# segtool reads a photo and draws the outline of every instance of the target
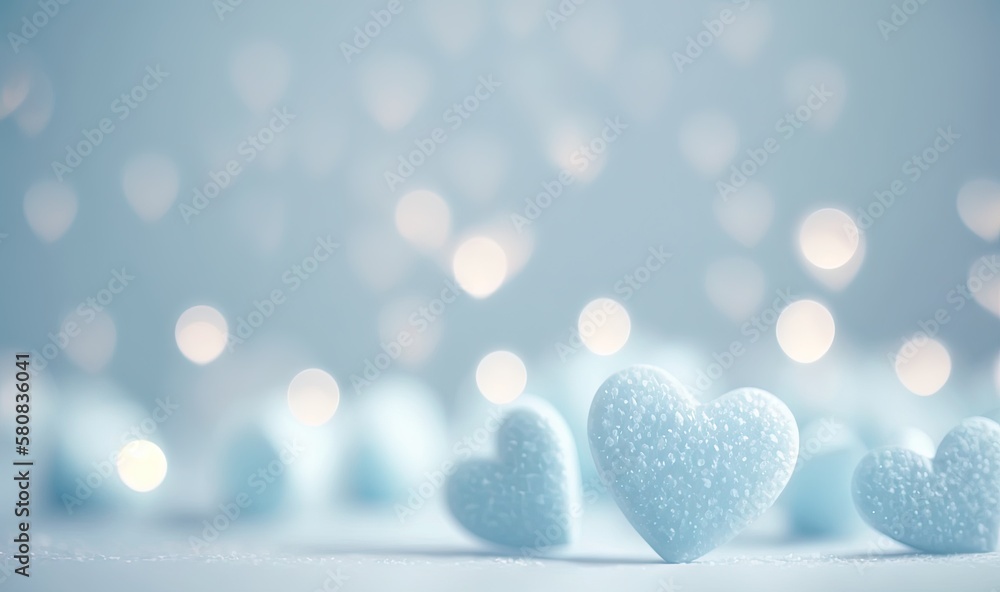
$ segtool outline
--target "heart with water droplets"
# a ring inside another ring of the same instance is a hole
[[[760,389],[740,388],[706,404],[700,404],[679,381],[665,371],[651,366],[633,366],[608,378],[595,394],[590,411],[588,431],[591,449],[601,477],[623,513],[637,531],[664,560],[671,563],[690,562],[730,540],[772,506],[792,475],[798,454],[798,432],[794,416],[778,398]]]
[[[578,458],[570,430],[561,416],[549,405],[539,400],[533,400],[509,411],[497,428],[496,418],[487,421],[487,431],[496,431],[497,459],[470,459],[457,467],[447,482],[447,497],[449,509],[460,524],[473,534],[490,542],[519,550],[526,555],[535,555],[571,543],[577,535],[582,493]]]
[[[996,551],[1000,542],[1000,425],[988,418],[974,417],[965,420],[943,439],[933,459],[904,448],[884,448],[872,451],[863,458],[855,470],[852,489],[856,508],[866,522],[881,533],[918,550],[934,553],[979,553]]]

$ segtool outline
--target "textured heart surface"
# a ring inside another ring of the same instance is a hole
[[[649,366],[634,366],[609,377],[596,393],[590,411],[588,431],[591,449],[600,474],[620,508],[636,530],[666,562],[691,562],[732,538],[772,506],[792,475],[798,454],[798,431],[794,417],[781,400],[762,390],[742,387],[702,406],[678,380],[662,370]]]
[[[900,542],[920,550],[933,553],[956,553],[989,552],[996,550],[1000,539],[1000,425],[986,418],[974,417],[965,420],[943,439],[933,460],[903,448],[883,448],[871,452],[862,459],[854,473],[853,494],[856,507],[864,520],[875,529]]]
[[[447,489],[448,505],[453,515],[467,530],[481,538],[497,544],[520,549],[527,553],[540,553],[572,542],[577,535],[582,493],[578,459],[570,430],[560,415],[549,405],[539,402],[513,409],[505,416],[497,432],[497,459],[472,459],[460,464],[448,480]]]

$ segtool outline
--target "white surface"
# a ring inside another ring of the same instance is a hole
[[[1000,592],[1000,554],[937,556],[913,554],[866,531],[858,540],[833,543],[781,542],[759,528],[690,565],[665,565],[610,506],[602,506],[587,514],[582,541],[558,556],[542,559],[506,556],[466,536],[435,508],[426,508],[403,526],[392,516],[357,513],[349,516],[301,519],[252,524],[239,519],[201,554],[193,553],[187,540],[200,532],[201,518],[192,519],[190,526],[165,529],[134,522],[112,527],[103,522],[52,529],[38,523],[31,579],[11,576],[0,584],[0,589],[59,591],[63,590],[148,591],[312,591],[337,589],[335,579],[342,578],[342,591],[481,591],[504,590],[684,592],[736,590],[742,592],[823,591]],[[10,555],[4,552],[0,565],[9,565]]]

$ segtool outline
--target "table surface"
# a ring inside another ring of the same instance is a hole
[[[491,590],[630,590],[656,592],[683,592],[736,589],[746,592],[819,591],[1000,592],[1000,553],[940,556],[917,554],[870,531],[841,541],[786,540],[765,523],[692,564],[665,565],[612,506],[602,506],[585,515],[582,540],[559,554],[542,558],[507,555],[466,535],[439,509],[430,508],[403,524],[390,515],[362,511],[340,516],[283,517],[265,521],[246,519],[237,520],[205,548],[193,552],[190,540],[204,529],[202,518],[176,519],[168,523],[137,520],[126,523],[102,521],[39,526],[33,548],[32,577],[6,576],[0,588],[51,591],[77,589],[110,591],[299,590],[304,592],[370,590],[444,591]],[[0,555],[0,566],[11,566],[10,552]]]

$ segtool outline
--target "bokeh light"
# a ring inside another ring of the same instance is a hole
[[[340,399],[340,391],[339,386],[334,378],[323,370],[313,368],[301,371],[291,380],[287,392],[287,401],[290,410],[295,419],[307,426],[318,426],[324,424],[332,418],[338,408]]]
[[[11,67],[4,72],[4,78],[0,84],[0,119],[3,119],[18,109],[27,97],[32,87],[30,74],[25,68]]]
[[[274,106],[283,96],[291,78],[291,59],[285,50],[271,42],[255,42],[242,47],[235,53],[230,68],[231,79],[238,96],[252,112],[261,113]]]
[[[829,350],[833,343],[836,330],[833,316],[825,306],[813,300],[798,300],[783,309],[777,321],[776,332],[778,342],[783,352],[794,361],[802,363],[812,363],[822,358]]]
[[[343,477],[350,494],[356,499],[368,502],[382,502],[387,506],[407,497],[411,488],[418,488],[437,467],[452,453],[445,416],[435,392],[422,382],[406,375],[388,374],[372,384],[350,409],[352,413],[351,422],[345,422],[345,428],[352,433],[345,443],[353,453],[347,462],[347,473]]]
[[[535,232],[529,227],[525,227],[518,231],[513,228],[509,218],[501,217],[489,223],[478,226],[472,230],[472,234],[487,236],[501,247],[506,258],[507,268],[505,281],[508,281],[525,268],[532,258],[535,248]]]
[[[30,228],[42,240],[50,243],[59,239],[69,228],[75,219],[77,211],[77,197],[75,192],[67,185],[53,181],[41,181],[31,186],[26,192],[23,205],[25,217]]]
[[[317,117],[310,113],[310,127],[301,130],[297,145],[297,156],[303,169],[308,175],[318,178],[323,177],[331,173],[344,155],[349,139],[349,125],[342,112],[336,112]]]
[[[786,75],[784,93],[790,112],[798,111],[802,113],[807,109],[810,114],[805,125],[820,131],[827,131],[832,129],[839,117],[847,98],[848,91],[846,76],[843,69],[836,62],[823,58],[807,58],[795,64]],[[810,97],[816,95],[822,102],[819,106],[816,97],[810,101],[814,104],[809,106]],[[830,96],[820,97],[821,92]]]
[[[527,34],[545,22],[544,16],[546,9],[546,5],[538,0],[509,0],[509,1],[497,4],[495,8],[501,23],[508,33],[515,37],[521,37]]]
[[[958,193],[957,206],[959,214],[963,222],[973,233],[987,241],[996,241],[1000,236],[1000,183],[990,179],[975,179],[964,184]]]
[[[582,116],[570,117],[564,116],[550,127],[547,133],[547,139],[549,160],[562,171],[572,172],[576,180],[589,182],[597,178],[604,168],[614,145],[605,141],[600,135],[602,123],[597,118],[590,116]]]
[[[682,123],[679,136],[680,148],[684,157],[696,172],[709,177],[720,175],[732,161],[740,145],[740,134],[732,118],[723,113],[713,112],[703,112],[691,116]]]
[[[271,253],[280,247],[286,235],[288,225],[287,198],[281,195],[260,194],[255,192],[242,197],[242,207],[233,213],[232,217],[234,230],[257,252],[266,253]]]
[[[206,364],[216,359],[226,347],[228,338],[228,325],[222,314],[214,308],[206,305],[200,305],[187,309],[179,318],[175,327],[175,340],[182,354],[196,364]]]
[[[71,335],[67,334],[68,340],[65,350],[68,357],[76,366],[89,373],[95,374],[104,369],[113,357],[117,342],[117,330],[115,322],[105,309],[100,312],[88,311],[92,316],[81,317],[75,313],[70,314],[64,321],[62,327],[67,327],[67,323],[75,323],[78,328],[76,334]]]
[[[448,238],[451,225],[451,215],[447,202],[439,195],[431,191],[419,190],[405,194],[398,202],[395,212],[395,220],[396,228],[403,237],[416,246],[425,249],[437,249],[444,245]]]
[[[30,80],[27,96],[23,98],[13,114],[14,121],[23,134],[29,137],[37,136],[46,128],[52,118],[55,102],[55,96],[51,80],[40,70],[36,68],[30,70],[28,74]]]
[[[628,313],[623,305],[611,298],[598,298],[588,303],[581,312],[578,319],[577,328],[581,341],[587,349],[596,354],[606,356],[616,353],[627,343],[631,332],[631,322]]]
[[[386,291],[401,282],[412,269],[412,262],[415,257],[415,252],[390,224],[360,224],[347,239],[347,254],[349,261],[364,285],[377,292]]]
[[[840,268],[849,262],[857,251],[859,243],[859,230],[850,216],[840,210],[832,208],[825,208],[816,211],[809,215],[802,224],[799,231],[799,244],[803,255],[809,263],[825,270]]]
[[[448,144],[454,148],[442,155],[443,166],[456,190],[456,195],[477,202],[485,202],[495,198],[504,179],[508,174],[511,158],[509,146],[493,135],[477,134],[474,129],[451,140]]]
[[[401,346],[398,360],[402,365],[410,367],[419,367],[434,353],[439,344],[446,324],[447,308],[451,304],[444,302],[439,294],[430,300],[425,296],[411,296],[395,300],[387,304],[380,312],[378,322],[379,336],[382,343],[394,342],[398,344],[402,341],[409,345]],[[450,290],[444,295],[451,300],[453,295]]]
[[[167,460],[162,450],[155,443],[145,440],[134,440],[125,445],[119,452],[116,462],[119,476],[124,484],[134,491],[141,492],[148,492],[157,488],[164,481],[167,471]]]
[[[917,428],[910,426],[895,429],[890,435],[886,446],[901,447],[918,453],[926,457],[933,458],[936,452],[936,445],[933,439],[925,432]]]
[[[705,280],[705,288],[710,301],[731,320],[742,323],[748,319],[759,307],[764,295],[766,280],[760,266],[750,259],[742,257],[730,257],[713,262],[707,269]]]
[[[994,366],[994,378],[996,390],[998,395],[1000,395],[1000,355],[998,355],[997,359]]]
[[[496,478],[503,416],[538,395],[555,405],[575,436],[585,487],[600,483],[586,432],[593,396],[611,375],[637,363],[663,367],[703,404],[744,385],[766,389],[785,402],[801,430],[799,460],[817,479],[809,511],[819,521],[848,523],[858,518],[850,493],[854,456],[830,469],[825,452],[896,444],[925,452],[966,416],[1000,412],[1000,173],[993,152],[991,63],[1000,8],[925,6],[896,32],[894,6],[723,0],[717,3],[595,3],[582,0],[447,0],[311,3],[304,12],[280,3],[208,2],[197,11],[176,3],[143,3],[141,8],[35,0],[7,8],[11,32],[28,44],[0,54],[0,118],[10,144],[3,174],[12,195],[0,224],[0,252],[13,283],[0,343],[9,367],[0,371],[0,420],[14,421],[16,387],[11,357],[31,352],[31,412],[33,457],[46,462],[36,477],[40,519],[55,517],[37,540],[36,557],[67,551],[59,534],[101,525],[96,537],[67,549],[76,558],[119,559],[122,533],[136,517],[151,528],[123,562],[170,556],[177,533],[210,544],[206,557],[245,551],[257,557],[326,551],[370,554],[376,566],[430,548],[482,547],[474,562],[497,564],[490,534],[457,515],[474,505],[479,520],[516,519],[483,490],[458,500],[467,458]],[[811,555],[820,548],[860,557],[861,538],[804,541],[781,500],[717,557]],[[606,549],[575,549],[611,561],[657,556],[601,488],[583,523],[612,525]],[[721,485],[708,458],[692,480],[731,500],[754,494]],[[125,266],[142,281],[109,302],[108,274]],[[45,562],[47,576],[72,579],[75,561]],[[845,513],[822,502],[828,492],[847,500]],[[62,507],[64,493],[81,498],[80,514]],[[203,587],[227,588],[224,575],[204,578]],[[317,239],[343,245],[327,259]],[[853,22],[863,35],[839,40]],[[926,67],[932,53],[947,69]],[[287,464],[289,445],[304,454]],[[302,548],[274,548],[294,538]]]
[[[359,64],[360,72],[359,89],[364,106],[376,122],[386,131],[396,131],[406,125],[416,114],[425,101],[431,89],[431,73],[423,61],[411,55],[398,54],[376,56]],[[411,145],[412,151],[417,149]]]
[[[966,284],[968,291],[979,305],[996,316],[1000,316],[1000,273],[996,273],[996,262],[998,255],[991,254],[978,258],[970,267]]]
[[[896,374],[902,384],[912,393],[922,396],[929,396],[938,392],[946,383],[950,377],[952,366],[950,354],[942,343],[923,334],[919,334],[905,342],[897,353],[894,364]]]
[[[724,231],[743,246],[752,247],[759,243],[771,226],[774,213],[774,201],[768,189],[758,181],[750,181],[735,194],[716,197],[713,207],[717,220]]]
[[[804,267],[805,271],[817,281],[831,291],[841,291],[850,286],[858,274],[865,260],[867,252],[867,241],[863,234],[859,236],[857,248],[852,257],[842,266],[832,269],[824,269],[806,261]]]
[[[506,254],[502,247],[493,239],[482,236],[478,236],[469,239],[464,242],[456,249],[452,263],[455,278],[464,291],[477,298],[485,298],[495,292],[503,283],[507,275],[508,263]]]
[[[468,50],[476,41],[481,39],[481,32],[486,12],[482,0],[431,0],[418,5],[422,11],[423,21],[431,39],[450,55],[459,55]]]
[[[179,174],[172,161],[164,156],[152,154],[134,157],[126,163],[122,176],[122,188],[128,203],[140,218],[149,223],[162,217],[170,208],[176,199],[179,187]]]
[[[655,119],[664,111],[671,83],[670,74],[674,69],[669,57],[665,52],[654,50],[641,50],[625,58],[614,87],[629,118],[639,121],[647,122]]]
[[[481,394],[489,401],[496,404],[504,404],[512,402],[522,394],[526,386],[527,380],[527,371],[524,363],[519,356],[509,351],[500,350],[489,353],[478,364],[475,377],[477,386]]]
[[[717,41],[720,50],[728,58],[735,63],[742,65],[749,64],[756,60],[771,34],[773,21],[769,5],[765,3],[754,2],[742,8],[735,22],[728,26]]]
[[[609,3],[595,3],[590,6],[590,10],[578,11],[565,24],[559,32],[562,36],[562,41],[571,54],[587,69],[596,73],[605,73],[613,64],[622,43],[622,19],[618,5]]]

